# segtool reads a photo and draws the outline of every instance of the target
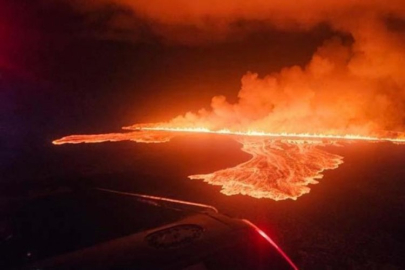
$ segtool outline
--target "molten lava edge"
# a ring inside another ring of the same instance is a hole
[[[258,198],[266,198],[275,200],[296,199],[310,191],[309,184],[315,184],[323,177],[322,172],[329,169],[336,169],[343,161],[343,157],[321,150],[320,147],[333,144],[342,140],[352,141],[356,140],[369,141],[387,141],[397,143],[405,143],[405,138],[371,137],[355,135],[327,135],[305,134],[283,134],[252,132],[234,132],[227,130],[213,131],[202,128],[176,128],[152,127],[135,125],[124,129],[136,130],[131,132],[90,135],[71,135],[52,142],[57,145],[63,144],[94,143],[123,141],[127,140],[142,143],[161,143],[170,141],[173,137],[190,133],[202,133],[225,134],[242,144],[242,151],[252,155],[251,159],[234,167],[221,170],[207,174],[190,175],[189,179],[201,179],[210,184],[222,186],[221,192],[226,195],[235,195],[240,194]]]
[[[118,133],[97,134],[93,135],[75,135],[67,136],[57,140],[51,142],[56,145],[67,144],[92,143],[112,142],[125,141],[132,141],[140,143],[162,143],[170,141],[170,140],[177,135],[169,132],[150,131],[148,132],[144,132],[134,131],[136,132]]]
[[[324,143],[301,144],[265,138],[249,137],[236,137],[236,140],[243,145],[242,150],[252,155],[250,160],[234,167],[221,170],[208,174],[202,174],[189,176],[190,179],[202,179],[210,184],[223,186],[221,192],[226,195],[238,195],[236,194],[248,195],[257,198],[267,198],[275,200],[296,199],[300,196],[311,191],[307,184],[314,184],[318,183],[315,179],[323,178],[322,171],[329,169],[335,169],[343,162],[341,157],[316,148]]]

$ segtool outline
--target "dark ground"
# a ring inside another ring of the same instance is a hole
[[[277,202],[265,199],[256,199],[245,196],[225,196],[219,193],[219,187],[209,185],[201,181],[187,179],[187,175],[198,173],[206,173],[237,164],[247,159],[248,155],[239,150],[239,145],[229,138],[218,136],[197,135],[178,138],[167,144],[139,144],[128,142],[82,145],[53,146],[49,143],[42,148],[25,155],[24,170],[20,170],[21,176],[13,172],[14,179],[11,184],[3,184],[2,193],[3,211],[7,212],[25,202],[21,200],[9,200],[13,197],[36,197],[65,186],[98,187],[164,196],[214,205],[222,212],[237,217],[249,219],[261,227],[280,244],[302,269],[401,269],[405,266],[402,259],[405,243],[404,214],[405,184],[403,180],[405,172],[402,162],[405,146],[384,143],[378,144],[359,143],[340,147],[330,147],[330,150],[345,157],[345,163],[338,169],[326,172],[319,184],[311,186],[311,192],[295,201],[290,200]]]

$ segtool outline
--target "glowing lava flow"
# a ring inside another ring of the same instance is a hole
[[[266,137],[282,139],[290,139],[305,140],[309,139],[322,140],[329,140],[372,141],[384,141],[398,143],[405,143],[405,138],[380,137],[376,136],[368,136],[352,134],[338,135],[340,134],[322,134],[300,133],[289,133],[285,132],[279,133],[273,133],[258,131],[232,131],[228,129],[215,130],[215,131],[205,128],[199,128],[201,127],[193,128],[178,128],[159,126],[144,124],[135,125],[122,128],[128,130],[139,130],[175,132],[186,133],[186,132],[195,133],[225,134],[229,135]]]
[[[71,135],[52,142],[58,145],[68,143],[74,144],[81,143],[97,143],[109,141],[113,142],[126,140],[145,143],[160,143],[170,141],[173,137],[187,133],[208,133],[228,135],[243,145],[242,150],[253,156],[250,160],[234,167],[221,170],[207,174],[190,175],[189,179],[202,179],[209,184],[222,186],[221,193],[228,195],[242,194],[258,198],[267,198],[275,200],[294,199],[310,191],[309,184],[316,184],[318,179],[323,178],[322,171],[337,168],[343,161],[343,157],[318,149],[320,147],[332,144],[338,141],[371,141],[376,142],[385,141],[397,143],[405,143],[405,138],[373,137],[354,135],[327,135],[280,133],[282,134],[258,132],[237,132],[226,130],[213,131],[203,128],[176,128],[142,125],[135,125],[124,128],[135,131],[124,133],[115,133],[92,135]]]
[[[119,133],[96,134],[94,135],[75,135],[67,136],[57,140],[51,142],[56,145],[67,144],[92,143],[111,142],[115,142],[128,140],[140,143],[162,143],[170,141],[176,134],[168,132],[151,131],[147,132],[143,132],[135,131],[137,132]]]
[[[325,170],[337,168],[343,162],[341,157],[337,155],[331,154],[316,148],[317,145],[322,146],[322,143],[308,144],[294,144],[283,141],[274,140],[266,138],[237,137],[237,141],[243,145],[242,150],[252,155],[251,160],[233,167],[207,174],[193,175],[188,177],[191,179],[202,179],[210,184],[223,186],[221,192],[227,195],[234,195],[239,194],[248,195],[257,198],[267,198],[275,200],[294,199],[310,191],[308,184],[314,184],[319,183],[314,179],[319,179],[323,177],[321,173]]]

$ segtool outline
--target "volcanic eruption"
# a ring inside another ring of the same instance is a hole
[[[331,1],[323,3],[305,0],[292,4],[281,1],[222,1],[220,5],[210,5],[208,1],[192,1],[177,0],[169,5],[179,6],[179,10],[171,8],[162,1],[152,1],[147,3],[140,1],[110,0],[132,11],[148,22],[152,30],[169,42],[202,42],[201,39],[217,42],[223,37],[232,38],[250,31],[249,27],[235,30],[234,23],[240,21],[260,21],[286,31],[297,31],[310,28],[324,22],[337,32],[336,37],[327,40],[316,50],[311,59],[305,66],[286,67],[276,73],[262,76],[250,71],[243,76],[236,102],[229,102],[225,96],[213,96],[210,108],[180,115],[166,122],[147,124],[136,124],[125,128],[130,132],[94,135],[74,135],[55,140],[54,144],[129,140],[139,142],[166,142],[175,136],[193,133],[214,133],[229,136],[242,144],[242,150],[252,155],[250,160],[234,167],[207,174],[191,175],[190,179],[202,179],[211,184],[222,186],[222,193],[228,195],[243,194],[259,198],[268,198],[276,200],[295,199],[309,191],[308,184],[315,184],[324,170],[335,169],[343,162],[341,157],[325,151],[324,146],[337,143],[342,145],[350,141],[387,141],[397,143],[405,142],[404,130],[405,104],[405,4],[395,0],[382,3],[375,1],[354,4],[350,1]],[[201,33],[194,39],[185,29],[191,28]],[[129,27],[116,19],[111,27]],[[100,8],[100,5],[90,4],[82,9]]]

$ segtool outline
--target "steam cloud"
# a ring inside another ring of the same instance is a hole
[[[239,131],[256,130],[271,132],[301,132],[340,134],[345,133],[368,134],[378,134],[384,130],[403,130],[405,111],[405,6],[402,0],[378,1],[374,0],[366,1],[337,0],[327,1],[304,0],[291,2],[279,0],[271,1],[254,0],[250,1],[232,0],[217,1],[155,0],[141,1],[125,0],[105,0],[96,2],[88,0],[75,2],[77,7],[86,12],[96,9],[100,9],[108,5],[125,10],[109,20],[110,29],[124,29],[139,33],[139,19],[146,23],[148,28],[156,34],[172,42],[211,40],[220,40],[249,32],[252,24],[239,22],[258,22],[285,30],[309,29],[321,23],[327,23],[335,30],[349,34],[353,38],[349,41],[337,37],[326,41],[314,54],[311,61],[304,67],[296,66],[285,68],[279,72],[262,77],[257,74],[248,72],[242,79],[242,86],[235,104],[229,103],[224,96],[213,97],[210,110],[203,109],[195,113],[190,112],[164,124],[168,126],[195,127],[204,127],[212,129],[226,128]]]

